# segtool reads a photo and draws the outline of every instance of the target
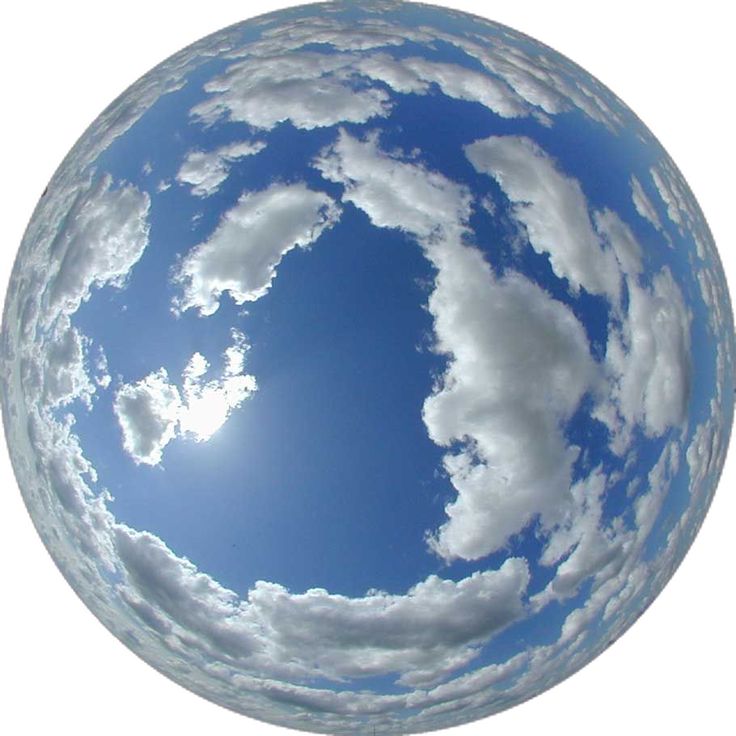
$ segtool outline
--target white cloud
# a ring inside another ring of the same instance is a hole
[[[50,406],[64,406],[79,398],[87,407],[91,406],[91,399],[96,390],[85,369],[85,364],[89,341],[78,329],[71,327],[68,317],[62,317],[56,323],[44,342],[43,354],[40,358],[42,364],[38,367],[43,379],[43,402]]]
[[[310,129],[348,122],[364,123],[373,117],[386,115],[390,109],[389,97],[381,90],[353,86],[351,79],[356,73],[384,82],[398,92],[425,94],[433,82],[449,97],[479,102],[503,117],[517,117],[532,114],[543,124],[551,124],[549,116],[576,108],[595,120],[612,128],[622,123],[604,87],[596,83],[584,81],[565,60],[553,63],[544,56],[530,56],[521,48],[520,39],[507,32],[491,46],[429,28],[418,29],[368,20],[349,28],[338,22],[324,19],[292,23],[228,54],[232,58],[244,58],[204,86],[213,95],[191,111],[206,124],[224,118],[267,130],[288,119],[298,128]],[[484,72],[458,64],[436,62],[414,57],[397,60],[385,52],[369,53],[371,49],[386,48],[403,44],[410,39],[427,43],[437,40],[451,43],[485,68]],[[308,44],[328,44],[339,52],[323,53],[301,49]]]
[[[633,174],[630,179],[630,184],[632,192],[632,201],[639,215],[648,221],[658,230],[662,231],[662,225],[655,207],[647,195],[641,183]]]
[[[715,249],[710,232],[700,209],[687,184],[675,165],[669,157],[665,157],[650,169],[650,175],[659,194],[666,207],[668,217],[678,228],[681,235],[689,235],[692,239],[696,254],[700,259],[717,258]]]
[[[354,64],[354,68],[359,72],[375,80],[383,81],[399,93],[428,94],[430,84],[436,84],[445,95],[452,98],[478,102],[503,117],[510,118],[529,115],[529,107],[505,82],[493,76],[455,64],[434,62],[418,57],[395,59],[387,54],[374,54],[362,58]]]
[[[447,670],[448,657],[458,668],[475,655],[477,647],[523,614],[522,597],[530,578],[525,560],[510,557],[499,569],[476,573],[458,582],[431,575],[400,596],[372,590],[362,597],[351,598],[315,588],[296,594],[275,583],[258,581],[243,600],[198,569],[189,561],[175,556],[158,537],[120,525],[116,526],[115,543],[135,597],[147,601],[162,624],[187,643],[226,663],[240,660],[245,670],[268,677],[327,677],[333,680],[374,675],[399,674],[410,681],[415,671],[428,680]]]
[[[606,578],[620,569],[625,548],[624,539],[616,525],[605,529],[602,524],[603,500],[609,488],[609,480],[598,467],[588,477],[577,482],[570,488],[573,501],[568,507],[564,519],[550,534],[539,562],[546,566],[557,565],[556,574],[545,589],[536,595],[532,601],[536,611],[552,600],[566,598],[576,593],[581,582],[593,575]]]
[[[643,271],[642,260],[642,249],[628,225],[614,212],[608,209],[593,213],[596,230],[613,251],[623,274],[630,276],[638,276]]]
[[[96,374],[94,378],[95,383],[101,388],[106,389],[110,386],[112,379],[109,373],[109,368],[106,354],[101,345],[97,345],[97,352],[98,354],[95,363]]]
[[[502,78],[455,64],[435,62],[416,57],[397,60],[385,53],[369,54],[344,53],[328,54],[307,51],[284,53],[278,41],[266,41],[266,48],[272,48],[273,55],[261,56],[261,50],[232,66],[222,75],[206,84],[204,89],[213,95],[193,108],[192,114],[208,125],[221,118],[248,123],[255,128],[267,130],[288,119],[295,127],[307,129],[334,125],[344,122],[363,123],[374,117],[387,115],[391,108],[389,97],[381,88],[354,85],[357,74],[384,82],[397,92],[427,94],[434,83],[449,97],[478,102],[503,117],[518,117],[530,114],[530,107]],[[317,36],[339,46],[351,46],[349,37],[330,32],[320,32]]]
[[[633,526],[629,527],[622,517],[615,517],[603,525],[601,504],[608,487],[605,477],[597,470],[587,480],[577,484],[574,489],[576,504],[566,522],[553,531],[540,561],[544,564],[555,563],[565,555],[570,554],[557,568],[555,576],[547,587],[531,601],[536,611],[551,600],[565,598],[574,593],[582,581],[593,575],[594,583],[589,598],[566,616],[555,649],[568,646],[574,649],[580,646],[592,621],[600,614],[606,622],[619,615],[613,625],[622,632],[633,619],[621,614],[626,606],[633,607],[634,615],[638,610],[636,601],[647,586],[653,583],[653,573],[659,573],[661,560],[643,561],[642,551],[659,515],[679,466],[681,449],[678,441],[670,441],[665,446],[656,462],[649,471],[644,489],[633,502],[634,514]]]
[[[90,296],[92,288],[99,288],[106,285],[121,287],[132,268],[138,261],[148,243],[149,226],[147,220],[150,203],[149,196],[128,183],[114,188],[111,176],[103,176],[74,205],[58,243],[54,245],[54,263],[48,279],[48,309],[45,317],[49,322],[61,314],[72,315]]]
[[[155,465],[160,463],[163,448],[174,438],[181,408],[181,399],[178,389],[170,383],[167,371],[163,368],[132,384],[123,384],[116,393],[114,407],[123,435],[123,446],[127,453],[139,464]]]
[[[667,214],[670,220],[679,227],[683,227],[689,218],[687,197],[675,174],[674,167],[665,160],[650,169],[650,175],[659,194],[667,209]]]
[[[569,558],[558,567],[556,576],[534,602],[542,605],[552,598],[567,596],[586,576],[595,575],[592,592],[585,602],[566,616],[557,642],[546,652],[542,648],[536,669],[543,671],[549,663],[548,655],[565,648],[567,658],[584,645],[589,627],[595,618],[602,615],[604,621],[611,621],[617,633],[625,630],[641,609],[641,596],[648,586],[654,584],[654,573],[659,572],[661,560],[646,561],[642,559],[642,551],[659,515],[680,462],[680,446],[678,441],[671,441],[666,444],[657,461],[648,473],[646,488],[634,501],[634,527],[629,529],[620,517],[611,520],[605,529],[599,526],[601,485],[599,479],[594,481],[593,495],[583,502],[592,506],[578,518],[572,527],[561,527],[561,538],[553,534],[550,543],[556,546],[555,555],[564,554],[569,545],[574,549]],[[623,614],[628,606],[628,615]]]
[[[471,194],[465,187],[450,181],[439,173],[431,172],[418,165],[405,164],[379,151],[376,135],[369,135],[365,141],[360,141],[341,130],[335,143],[327,148],[313,164],[327,179],[344,185],[343,201],[351,202],[367,213],[375,226],[401,229],[426,242],[445,236],[450,229],[458,234],[471,212]]]
[[[591,79],[583,79],[574,65],[561,57],[552,58],[548,55],[532,55],[523,49],[524,39],[509,29],[503,29],[503,35],[495,35],[493,44],[488,44],[485,38],[477,36],[478,42],[466,36],[458,36],[447,32],[426,29],[436,38],[452,44],[480,63],[490,72],[505,82],[523,100],[530,105],[538,108],[544,115],[553,115],[576,108],[595,121],[613,130],[622,125],[623,121],[609,92],[599,83]]]
[[[522,276],[513,273],[496,281],[476,251],[470,251],[465,263],[457,256],[441,270],[428,305],[435,318],[436,349],[451,359],[437,391],[425,401],[423,415],[431,438],[443,447],[462,443],[463,449],[448,453],[443,461],[459,497],[445,508],[449,518],[432,538],[432,547],[445,558],[475,559],[503,547],[511,535],[520,531],[539,514],[544,527],[555,523],[570,502],[571,469],[580,449],[568,446],[561,430],[597,376],[583,328],[569,309]]]
[[[243,373],[245,352],[248,348],[243,334],[233,331],[234,345],[225,350],[225,364],[222,378],[207,381],[203,378],[209,370],[209,362],[199,353],[194,353],[183,372],[182,404],[179,416],[179,431],[185,435],[190,435],[197,441],[206,441],[225,423],[233,409],[239,407],[257,388],[255,378],[251,375]]]
[[[445,456],[444,465],[459,496],[447,506],[448,520],[430,539],[434,550],[449,560],[456,557],[476,559],[502,546],[538,514],[551,524],[569,499],[570,473],[578,448],[567,447],[560,428],[596,378],[584,330],[570,310],[520,274],[510,273],[502,279],[496,279],[479,251],[460,242],[471,207],[467,190],[415,163],[402,162],[380,151],[375,136],[361,142],[342,131],[336,143],[323,152],[315,164],[326,178],[345,185],[344,198],[364,210],[376,226],[400,228],[415,236],[438,271],[428,307],[433,316],[437,351],[448,357],[448,366],[433,394],[425,401],[423,417],[432,441],[442,446],[460,445]]]
[[[629,298],[628,313],[621,326],[612,326],[609,332],[606,354],[606,366],[611,382],[610,403],[604,402],[597,416],[612,429],[612,448],[621,453],[629,444],[631,431],[634,425],[641,424],[646,434],[652,436],[662,435],[668,427],[682,425],[685,421],[690,389],[690,324],[692,316],[668,268],[664,268],[653,277],[651,289],[640,285],[633,280],[628,280]]]
[[[641,424],[649,436],[659,436],[669,427],[683,424],[689,392],[690,313],[669,270],[665,269],[656,275],[650,288],[641,285],[638,280],[642,270],[642,250],[631,230],[617,214],[607,209],[593,213],[595,228],[591,222],[587,201],[578,182],[558,171],[550,157],[529,139],[515,137],[492,137],[466,146],[466,154],[477,170],[493,176],[511,200],[513,213],[526,227],[530,242],[537,252],[549,252],[551,266],[557,276],[567,278],[573,289],[582,287],[591,293],[604,295],[610,299],[621,324],[610,323],[605,365],[610,387],[602,393],[595,415],[611,429],[611,447],[620,454],[627,448],[634,425]],[[621,294],[624,280],[628,290],[628,310],[623,314]]]
[[[182,374],[181,390],[171,382],[164,367],[133,384],[122,384],[116,393],[114,407],[123,435],[123,447],[137,464],[157,465],[161,462],[162,452],[166,445],[177,436],[190,436],[199,442],[208,440],[226,421],[234,409],[239,407],[257,388],[255,378],[243,373],[245,352],[248,348],[243,334],[233,330],[234,344],[225,350],[225,366],[221,378],[204,380],[211,366],[201,353],[193,353]]]
[[[553,272],[559,277],[568,279],[573,292],[582,287],[592,294],[606,295],[615,305],[619,301],[621,282],[619,269],[614,253],[608,249],[603,249],[591,223],[586,200],[578,181],[560,172],[552,158],[530,139],[516,136],[494,136],[465,146],[466,155],[477,171],[492,176],[498,183],[511,202],[513,214],[526,228],[531,246],[539,253],[548,253]]]
[[[257,300],[268,291],[275,276],[277,267],[284,255],[296,247],[306,248],[338,220],[340,211],[330,197],[323,193],[310,190],[304,183],[284,184],[277,183],[262,191],[244,194],[233,208],[226,212],[217,228],[208,240],[194,247],[179,264],[174,279],[183,289],[183,295],[174,301],[174,307],[179,313],[196,307],[203,316],[211,315],[218,309],[220,296],[227,291],[237,304]]]
[[[125,183],[114,186],[111,176],[102,176],[94,182],[82,179],[77,185],[74,198],[70,192],[50,194],[51,204],[42,203],[27,232],[18,278],[19,290],[15,307],[18,327],[20,376],[27,401],[38,405],[41,411],[68,406],[78,399],[89,408],[98,388],[106,388],[108,380],[104,365],[94,378],[88,371],[90,340],[71,321],[82,303],[89,299],[94,289],[110,286],[121,288],[148,245],[148,214],[150,203],[148,195]],[[63,225],[59,221],[63,205],[68,206]],[[53,226],[58,226],[58,233],[52,234]]]
[[[708,482],[712,483],[717,479],[724,461],[727,444],[727,434],[723,414],[716,400],[712,399],[710,403],[710,413],[708,418],[697,426],[687,450],[686,457],[689,469],[690,481],[690,492],[693,497],[699,497]]]
[[[291,23],[283,23],[274,28],[265,30],[259,39],[229,53],[230,57],[255,56],[272,56],[294,51],[307,45],[318,44],[327,44],[340,51],[363,51],[376,48],[400,46],[408,41],[423,42],[431,41],[431,35],[421,30],[386,22],[379,19],[363,19],[348,23],[322,17],[316,18],[300,19]],[[370,7],[372,11],[379,4],[375,1]]]
[[[721,273],[711,266],[700,268],[697,272],[697,280],[703,300],[708,309],[708,322],[710,330],[713,335],[720,335],[724,333],[729,319],[729,306],[728,287]]]
[[[309,52],[301,52],[287,55],[263,58],[250,58],[232,65],[220,76],[206,83],[204,89],[212,95],[192,109],[191,114],[208,125],[222,118],[247,123],[257,129],[269,130],[288,119],[296,128],[309,129],[334,125],[341,122],[363,123],[376,116],[386,116],[390,110],[387,92],[375,88],[357,89],[351,84],[349,71],[344,70],[345,60],[339,55],[334,56]]]
[[[177,180],[182,183],[191,185],[192,194],[201,197],[207,197],[217,191],[221,183],[226,180],[229,174],[231,163],[242,158],[255,155],[267,146],[264,142],[256,141],[252,142],[244,141],[225,145],[213,151],[207,151],[195,150],[188,152],[176,176]]]

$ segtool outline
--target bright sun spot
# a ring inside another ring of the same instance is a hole
[[[214,388],[206,387],[197,397],[191,397],[186,407],[183,407],[180,417],[180,425],[181,431],[192,435],[196,441],[201,442],[210,439],[215,432],[222,427],[228,417],[230,406],[224,392]]]

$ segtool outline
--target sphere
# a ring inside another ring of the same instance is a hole
[[[609,90],[564,57],[519,33],[473,16],[424,5],[383,2],[364,7],[340,2],[281,11],[226,29],[179,52],[133,85],[92,124],[50,181],[25,234],[8,289],[2,327],[3,418],[13,466],[26,504],[42,539],[70,584],[98,618],[136,653],[177,682],[219,704],[267,722],[318,732],[406,733],[448,727],[490,715],[541,692],[590,661],[629,627],[669,580],[702,522],[723,465],[733,414],[733,321],[723,272],[703,215],[675,165],[649,131]]]

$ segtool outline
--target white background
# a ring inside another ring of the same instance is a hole
[[[0,608],[0,731],[9,734],[154,734],[287,734],[285,730],[256,723],[193,696],[143,663],[104,629],[67,586],[37,538],[23,506],[4,449],[0,453],[0,562],[2,573]],[[164,58],[202,36],[234,22],[291,3],[214,0],[199,3],[128,0],[124,2],[5,3],[0,14],[1,149],[0,196],[3,231],[0,253],[0,289],[4,292],[15,251],[37,199],[64,154],[98,113],[134,80]],[[732,451],[715,500],[702,531],[673,581],[638,623],[619,642],[581,672],[533,701],[487,720],[447,732],[459,736],[517,733],[589,734],[734,734],[736,723],[731,706],[735,644],[732,624],[735,503],[732,492],[736,461]],[[736,278],[734,255],[734,156],[732,27],[725,2],[658,4],[623,0],[613,3],[520,0],[492,3],[447,1],[448,5],[486,15],[544,41],[582,65],[616,92],[652,129],[679,165],[705,212],[733,285]]]

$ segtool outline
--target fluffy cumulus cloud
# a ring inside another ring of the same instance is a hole
[[[592,294],[605,295],[616,303],[620,293],[620,277],[619,268],[613,251],[602,248],[592,225],[585,197],[578,181],[560,171],[552,158],[530,139],[516,136],[494,136],[465,146],[466,155],[477,171],[491,176],[497,181],[512,204],[513,212],[517,219],[524,224],[531,244],[535,251],[548,254],[553,271],[558,277],[567,279],[572,289],[576,291],[582,287]]]
[[[425,401],[423,417],[431,438],[440,446],[460,446],[445,455],[444,465],[458,496],[446,509],[449,518],[430,539],[431,546],[445,558],[477,559],[500,547],[539,514],[550,524],[558,511],[568,501],[571,469],[579,450],[568,446],[560,429],[594,381],[595,371],[583,327],[568,308],[550,298],[547,293],[518,273],[497,280],[478,249],[462,244],[462,236],[471,205],[466,189],[415,163],[400,161],[379,150],[375,136],[362,142],[342,132],[336,142],[315,163],[324,176],[345,186],[344,198],[364,210],[376,226],[400,228],[417,238],[438,272],[428,306],[435,323],[435,351],[448,357],[448,366],[434,393]]]
[[[64,406],[79,398],[89,407],[96,388],[87,372],[85,364],[89,341],[78,329],[71,326],[68,317],[64,316],[58,320],[46,338],[45,345],[39,356],[39,364],[36,364],[43,381],[42,393],[44,402],[51,406]],[[25,381],[26,389],[29,383]]]
[[[422,58],[414,57],[399,60],[387,54],[376,54],[367,56],[355,62],[354,67],[358,72],[372,79],[386,83],[395,91],[401,93],[427,94],[434,83],[448,97],[480,103],[492,111],[503,117],[510,118],[528,115],[530,111],[529,107],[508,84],[494,76],[455,64],[434,62]]]
[[[365,78],[386,84],[396,93],[428,94],[434,85],[451,98],[478,102],[504,118],[534,115],[543,125],[553,124],[548,116],[575,109],[612,129],[622,124],[615,102],[604,87],[587,79],[568,61],[530,54],[523,39],[507,29],[495,35],[493,45],[467,34],[457,35],[425,26],[417,28],[370,18],[359,19],[349,25],[338,20],[325,18],[295,21],[278,28],[265,29],[260,39],[230,51],[227,55],[234,60],[228,69],[204,85],[210,96],[191,110],[196,119],[208,125],[220,119],[243,122],[257,129],[268,130],[287,120],[297,128],[310,129],[348,122],[363,123],[375,117],[385,117],[393,107],[390,97],[381,87],[365,86]],[[426,43],[442,42],[454,45],[465,63],[438,62],[416,57],[395,58],[393,49],[411,41]],[[329,53],[314,49],[321,45],[332,47]]]
[[[212,123],[221,118],[247,123],[257,129],[269,130],[288,119],[296,128],[309,129],[334,125],[341,122],[363,123],[374,117],[388,115],[390,108],[387,92],[377,88],[356,89],[351,82],[349,72],[344,69],[344,61],[339,57],[309,52],[302,52],[288,55],[263,58],[252,58],[233,64],[223,75],[205,84],[205,89],[211,96],[193,108],[192,114],[204,123]]]
[[[541,564],[548,566],[556,565],[556,573],[549,585],[533,600],[537,607],[551,599],[564,599],[576,593],[581,582],[592,575],[602,576],[609,568],[619,566],[623,551],[623,545],[619,535],[602,525],[603,499],[608,488],[607,478],[599,468],[588,477],[574,484],[571,490],[573,502],[567,510],[565,517],[550,536],[540,559]]]
[[[449,180],[441,174],[429,171],[420,165],[407,164],[382,152],[379,147],[377,134],[371,134],[364,140],[360,140],[341,130],[334,144],[323,151],[313,164],[326,179],[342,184],[345,188],[341,198],[365,211],[375,226],[400,229],[428,243],[451,233],[458,237],[471,211],[471,194],[465,187]]]
[[[160,463],[163,448],[175,437],[181,403],[181,399],[178,389],[170,383],[168,373],[162,368],[134,384],[123,384],[116,393],[114,409],[123,434],[123,446],[127,453],[138,463],[153,465]]]
[[[641,274],[643,270],[643,255],[641,247],[629,226],[613,210],[606,209],[592,213],[597,233],[602,239],[603,244],[609,246],[615,255],[619,267],[624,277],[635,277]]]
[[[528,139],[511,136],[496,136],[465,146],[466,155],[477,170],[493,177],[510,200],[513,214],[525,226],[530,244],[538,253],[548,253],[554,274],[568,281],[573,290],[581,288],[607,298],[617,319],[609,325],[605,364],[607,388],[601,395],[595,416],[611,429],[611,447],[622,454],[629,445],[634,426],[641,425],[649,436],[660,436],[669,428],[683,424],[690,388],[690,312],[686,306],[680,289],[669,270],[663,267],[648,286],[642,283],[642,250],[629,226],[612,210],[591,212],[579,182],[560,171],[553,160],[536,144]],[[622,298],[624,283],[629,298],[625,310]]]
[[[257,388],[255,378],[244,372],[244,356],[248,347],[243,334],[233,330],[233,345],[226,349],[223,374],[220,378],[205,379],[211,367],[202,353],[193,353],[182,374],[181,389],[171,381],[166,370],[161,368],[134,383],[122,384],[115,394],[114,409],[122,432],[124,448],[137,464],[157,465],[161,462],[163,448],[177,436],[190,436],[197,441],[206,441],[225,423],[232,411],[240,406]]]
[[[665,566],[662,559],[642,560],[642,552],[658,518],[680,465],[681,447],[677,440],[671,440],[664,447],[658,459],[647,475],[645,490],[634,499],[634,527],[627,530],[619,517],[609,523],[608,537],[611,544],[620,546],[619,562],[613,565],[607,564],[600,566],[592,594],[584,604],[567,615],[561,631],[560,642],[564,643],[585,637],[585,626],[598,615],[602,615],[604,621],[609,621],[621,613],[628,606],[630,611],[642,610],[631,603],[642,600],[642,595],[650,587],[661,583],[653,573],[660,573]],[[660,551],[660,556],[667,554],[667,549]],[[617,625],[623,625],[623,619],[618,619]]]
[[[102,176],[90,189],[77,199],[68,219],[60,241],[54,244],[54,269],[48,276],[48,306],[46,317],[49,321],[61,314],[71,315],[89,298],[92,289],[108,285],[120,287],[148,244],[148,213],[150,205],[150,197],[129,184],[114,186],[111,176]]]
[[[692,315],[670,271],[666,267],[654,276],[650,288],[629,280],[629,306],[627,316],[620,327],[613,325],[609,331],[606,353],[606,367],[611,383],[610,395],[602,404],[597,416],[612,429],[612,446],[619,452],[629,445],[632,426],[641,425],[648,436],[660,436],[671,426],[684,425],[690,392],[691,378],[690,351],[691,347],[690,326]]]
[[[568,445],[560,429],[569,418],[596,377],[585,332],[571,311],[524,277],[514,274],[496,281],[475,250],[464,262],[455,257],[452,267],[440,273],[428,306],[435,316],[436,350],[450,357],[448,368],[437,391],[425,401],[423,416],[432,440],[447,448],[461,441],[464,449],[446,454],[444,464],[459,498],[445,508],[449,518],[432,538],[432,547],[445,558],[475,559],[504,546],[511,535],[525,527],[537,514],[548,527],[569,502],[572,465],[580,450]]]
[[[177,180],[181,183],[190,185],[192,193],[196,196],[205,197],[212,195],[227,178],[233,162],[246,157],[255,155],[266,147],[266,143],[259,141],[243,141],[228,144],[213,151],[192,150],[188,152],[176,176]]]
[[[167,548],[159,538],[118,524],[115,534],[116,548],[125,567],[129,601],[146,601],[145,623],[150,626],[152,620],[193,646],[223,662],[240,663],[261,676],[298,678],[325,677],[335,680],[372,675],[397,675],[407,684],[427,681],[463,665],[477,653],[477,647],[523,614],[522,598],[530,577],[525,560],[510,557],[499,569],[474,574],[458,582],[430,576],[399,596],[372,590],[362,597],[349,598],[316,588],[296,594],[275,583],[257,582],[243,600]]]
[[[434,37],[456,47],[480,64],[490,73],[501,79],[527,104],[538,109],[537,116],[544,120],[544,115],[554,115],[571,110],[578,110],[594,121],[614,130],[624,123],[617,102],[605,88],[594,80],[583,78],[574,64],[563,58],[530,52],[525,46],[524,39],[508,29],[504,29],[503,35],[494,35],[494,42],[490,45],[485,37],[477,35],[457,35],[443,31],[433,31]]]
[[[404,25],[375,18],[361,19],[348,25],[336,19],[321,18],[301,21],[266,31],[259,40],[231,52],[232,57],[250,57],[256,61],[288,54],[294,56],[305,54],[302,48],[310,44],[330,45],[334,50],[327,58],[335,58],[335,51],[361,53],[371,57],[364,68],[372,78],[381,80],[400,92],[423,92],[427,83],[435,83],[449,96],[481,102],[503,116],[514,117],[520,114],[533,114],[541,121],[549,121],[546,116],[577,109],[598,123],[614,128],[623,124],[616,101],[602,85],[582,77],[575,65],[562,58],[551,58],[529,52],[524,39],[508,29],[499,34],[497,26],[492,26],[494,41],[490,45],[484,36],[472,34],[455,34],[428,26]],[[430,62],[422,59],[407,59],[410,70],[402,71],[386,50],[412,41],[422,43],[442,42],[450,44],[472,61],[474,67]]]
[[[651,223],[653,227],[658,230],[662,231],[662,224],[656,209],[646,193],[641,183],[636,177],[632,175],[630,180],[630,184],[632,192],[632,201],[639,215]]]
[[[401,27],[380,19],[363,19],[357,22],[346,23],[336,19],[323,17],[319,18],[302,19],[292,23],[283,23],[274,28],[265,30],[259,39],[235,50],[229,54],[234,57],[251,56],[270,56],[296,50],[308,45],[317,44],[328,45],[339,51],[363,51],[376,48],[400,46],[408,41],[421,42],[431,41],[431,33],[415,28]],[[379,2],[371,4],[370,9],[378,8]]]
[[[730,305],[728,293],[728,288],[722,273],[707,265],[697,271],[697,278],[702,298],[708,309],[708,319],[710,331],[714,335],[723,334],[730,319],[729,313]]]
[[[174,279],[183,288],[183,295],[175,300],[174,307],[179,313],[194,307],[204,316],[211,315],[218,309],[220,296],[227,291],[237,304],[259,299],[269,290],[278,266],[285,254],[297,247],[306,248],[319,238],[323,231],[336,223],[340,213],[339,208],[327,194],[311,190],[304,183],[288,184],[275,184],[263,191],[244,193],[234,207],[225,213],[219,225],[209,239],[193,248],[179,264]]]
[[[666,207],[668,218],[675,224],[681,227],[685,225],[687,221],[693,219],[692,214],[689,210],[688,196],[683,184],[678,178],[673,164],[668,161],[664,160],[650,169],[651,178],[660,196]]]
[[[696,253],[700,259],[717,257],[711,235],[702,213],[687,184],[672,160],[668,157],[664,157],[650,169],[651,178],[660,197],[666,208],[668,219],[675,224],[682,236],[689,236],[692,240]]]
[[[107,387],[106,369],[98,369],[95,378],[90,374],[92,341],[73,323],[74,314],[95,290],[105,286],[122,287],[148,244],[148,226],[149,197],[131,185],[119,181],[116,185],[110,176],[101,176],[95,180],[85,179],[77,184],[73,192],[51,194],[48,206],[42,199],[37,216],[28,228],[23,249],[24,267],[16,273],[11,289],[17,334],[6,334],[6,342],[18,341],[17,348],[21,383],[27,401],[47,410],[68,406],[78,400],[90,408],[96,391]],[[63,221],[64,226],[56,236],[52,234],[53,225]],[[62,217],[62,205],[68,208]]]
[[[707,483],[717,477],[720,467],[722,467],[727,446],[727,432],[723,414],[716,400],[712,399],[709,406],[709,417],[697,426],[687,450],[686,455],[690,478],[690,491],[693,497],[699,497]]]

